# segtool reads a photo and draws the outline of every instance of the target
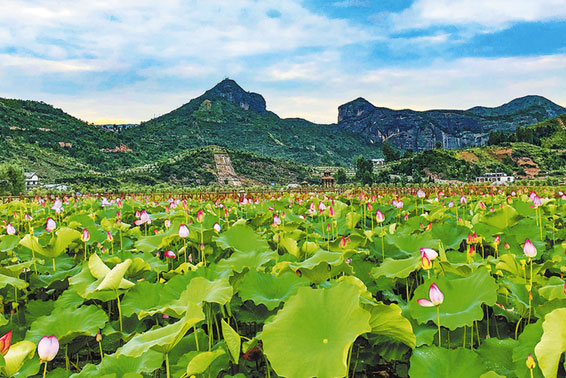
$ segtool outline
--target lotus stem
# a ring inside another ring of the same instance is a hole
[[[45,361],[44,364],[43,378],[45,378],[47,369],[47,361]]]
[[[521,317],[517,323],[515,330],[515,340],[519,339],[518,338],[518,331],[520,324],[522,320],[522,319]]]
[[[56,270],[55,262],[55,258],[52,258],[53,271],[55,272]]]
[[[166,374],[167,378],[170,378],[170,369],[169,364],[168,353],[165,353],[166,372]]]
[[[438,334],[438,345],[440,348],[441,344],[441,334],[440,319],[439,310],[439,306],[436,306],[437,312],[437,316]]]
[[[99,348],[101,359],[101,363],[103,360],[103,352],[100,340],[98,343],[99,344]]]
[[[121,307],[119,294],[117,289],[116,291],[117,307],[118,307],[119,319],[120,332],[124,331],[123,330],[122,320],[121,313]]]
[[[196,347],[197,351],[200,351],[199,346],[197,331],[196,326],[197,325],[193,326],[193,332],[194,334]]]
[[[353,345],[353,342],[349,349],[347,360],[347,366],[346,377],[344,378],[348,378],[349,376],[349,371],[350,369],[351,357],[354,343]]]
[[[532,260],[533,259],[529,257],[530,271],[530,276],[529,295],[529,305],[528,324],[530,323],[531,315],[531,310],[532,306],[531,305],[532,299],[532,295],[533,277]]]

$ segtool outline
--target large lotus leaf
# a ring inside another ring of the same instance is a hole
[[[13,250],[20,242],[20,237],[16,235],[5,235],[1,237],[0,238],[0,252],[5,252]]]
[[[95,336],[98,331],[103,328],[108,320],[108,317],[104,311],[93,305],[73,309],[67,308],[55,308],[53,312],[48,316],[44,316],[37,319],[32,323],[25,337],[38,342],[44,335],[55,335],[59,340],[60,344],[67,344],[79,335]]]
[[[0,274],[0,289],[4,288],[5,286],[9,285],[21,290],[27,287],[29,285],[26,281],[10,276],[2,274]]]
[[[414,235],[409,234],[413,230],[407,229],[403,229],[407,231],[399,231],[394,234],[387,234],[384,239],[385,245],[385,253],[387,257],[401,258],[418,254],[420,248],[438,248],[438,244],[439,240],[433,238],[432,233],[428,232]],[[375,238],[374,242],[379,251],[381,252],[381,242],[380,238]]]
[[[256,270],[263,265],[275,259],[276,253],[275,251],[263,251],[265,252],[253,251],[246,252],[236,251],[229,258],[221,260],[218,264],[218,268],[220,271],[241,273],[246,267],[250,270]]]
[[[409,376],[412,378],[452,378],[456,377],[461,378],[477,378],[488,371],[483,364],[481,359],[476,352],[466,349],[461,348],[453,349],[446,349],[433,346],[414,349],[410,362]]]
[[[390,258],[386,258],[380,265],[372,269],[371,272],[372,276],[376,279],[383,276],[389,278],[407,278],[409,275],[420,267],[419,262],[419,255],[415,254],[415,255],[408,258],[399,260],[395,260]]]
[[[74,378],[96,378],[104,376],[112,376],[117,378],[126,377],[131,377],[131,374],[137,374],[141,377],[141,373],[145,373],[150,374],[162,366],[164,357],[162,353],[149,350],[140,356],[136,357],[124,356],[125,355],[118,356],[115,354],[109,355],[105,355],[103,361],[97,365],[88,364],[78,373],[71,376]]]
[[[219,357],[225,353],[222,349],[218,349],[210,352],[201,352],[194,356],[189,363],[187,367],[186,372],[187,376],[204,373],[208,369],[215,359]]]
[[[460,225],[456,225],[448,223],[444,223],[440,224],[435,224],[431,231],[434,238],[441,240],[446,250],[447,249],[457,249],[461,242],[466,239],[467,236],[470,231],[469,228]]]
[[[3,325],[8,324],[8,320],[6,318],[5,320],[4,314],[0,314],[0,327],[5,326]]]
[[[483,340],[477,351],[479,355],[482,359],[485,366],[489,369],[505,376],[513,376],[514,368],[512,357],[513,350],[518,344],[517,340],[507,339],[502,340],[495,338],[490,338]]]
[[[111,300],[116,300],[116,294],[112,291],[96,291],[96,289],[102,280],[103,278],[97,280],[93,277],[87,264],[83,262],[82,270],[77,274],[69,278],[70,290],[74,291],[85,299],[97,299],[105,302]]]
[[[223,305],[231,300],[233,293],[233,289],[228,280],[225,278],[218,279],[214,281],[210,281],[203,277],[194,277],[189,283],[185,291],[181,295],[179,299],[171,304],[170,308],[180,314],[187,308],[188,303],[192,303],[200,305],[204,302],[211,303],[216,303]]]
[[[103,279],[101,283],[97,286],[96,290],[110,290],[127,289],[135,285],[131,282],[127,280],[125,284],[123,278],[129,267],[132,262],[131,258],[124,261],[114,266],[111,270]]]
[[[402,309],[396,304],[385,305],[381,303],[373,306],[364,306],[371,313],[370,324],[372,328],[371,333],[384,336],[387,336],[399,341],[413,349],[416,345],[416,338],[410,321],[401,315]]]
[[[135,246],[137,250],[144,252],[152,252],[158,249],[163,248],[167,246],[169,241],[166,234],[156,234],[158,235],[145,236],[140,238],[135,242]]]
[[[297,239],[289,237],[284,237],[286,238],[282,238],[278,245],[283,248],[286,252],[296,257],[298,257],[299,253],[299,249],[297,243]]]
[[[5,376],[10,377],[17,373],[23,365],[26,359],[34,358],[35,350],[36,346],[33,342],[29,341],[21,341],[12,345],[11,345],[8,351],[4,357],[4,366],[0,366],[0,372],[3,372]]]
[[[291,295],[294,295],[299,288],[311,284],[308,280],[302,278],[291,272],[285,272],[278,276],[268,273],[253,271],[249,271],[244,277],[238,288],[238,293],[242,300],[251,300],[257,305],[262,304],[266,306],[268,310],[274,310],[281,302],[285,302]]]
[[[558,277],[554,276],[549,279],[547,284],[539,289],[538,291],[540,295],[548,300],[559,299],[566,299],[566,293],[564,289],[564,284],[565,286],[564,280]]]
[[[235,364],[238,364],[241,348],[241,338],[237,332],[223,319],[221,321],[222,334],[231,356]]]
[[[75,230],[63,227],[56,231],[54,241],[49,243],[51,248],[49,248],[50,253],[47,257],[56,257],[67,249],[73,243],[81,238],[81,233]]]
[[[186,313],[184,318],[175,323],[159,328],[155,328],[151,330],[135,336],[116,352],[119,355],[123,355],[137,357],[150,350],[154,350],[163,353],[168,353],[181,339],[189,329],[199,322],[205,319],[204,313],[200,307],[193,303],[189,303]]]
[[[122,314],[127,317],[136,314],[140,320],[146,317],[159,313],[165,313],[168,315],[175,315],[175,313],[169,313],[166,308],[179,299],[181,292],[167,284],[155,283],[151,283],[147,281],[143,281],[138,283],[130,290],[125,294],[121,302]]]
[[[534,323],[527,325],[519,336],[519,343],[513,350],[512,356],[513,360],[515,374],[519,377],[530,377],[530,372],[526,365],[526,361],[529,354],[531,354],[537,366],[533,369],[533,374],[534,378],[543,378],[543,374],[541,370],[539,361],[537,361],[538,357],[535,352],[535,348],[543,336],[542,319]]]
[[[232,249],[236,252],[241,252],[248,253],[253,251],[260,252],[270,251],[267,241],[263,239],[250,227],[244,224],[236,224],[228,230],[222,233],[220,236],[213,238],[217,245],[224,249]]]
[[[500,230],[504,230],[508,229],[516,224],[523,217],[512,207],[504,204],[503,208],[499,208],[493,211],[494,212],[489,212],[484,215],[477,214],[472,221],[473,224],[480,223],[486,224],[491,227],[496,228]]]
[[[117,265],[112,269],[108,268],[96,253],[94,253],[89,257],[88,267],[93,277],[97,279],[102,279],[102,280],[95,290],[107,290],[126,289],[131,288],[135,284],[123,278],[123,277],[132,261],[129,258],[122,263]],[[105,286],[102,286],[103,282]]]
[[[566,308],[559,308],[546,315],[542,325],[543,329],[543,334],[541,339],[535,348],[535,352],[542,371],[546,378],[557,376],[558,366],[561,356],[566,350]]]
[[[33,235],[30,234],[26,235],[21,239],[19,243],[24,246],[35,252],[45,256],[52,257],[49,255],[49,251],[43,248],[39,242],[38,238]]]
[[[481,320],[484,314],[481,306],[485,302],[489,307],[495,304],[497,297],[497,292],[498,286],[488,270],[484,269],[477,269],[471,276],[463,278],[449,278],[445,276],[427,280],[415,290],[413,297],[409,303],[410,316],[421,323],[433,320],[436,324],[437,318],[437,312],[435,308],[431,307],[422,307],[416,301],[421,298],[428,298],[428,294],[430,285],[435,282],[444,295],[444,301],[440,306],[440,324],[452,330],[465,325],[471,326],[474,321]]]
[[[369,322],[370,314],[361,308],[359,302],[359,287],[347,282],[343,282],[329,289],[313,289],[306,287],[299,289],[296,295],[291,297],[271,322],[265,325],[261,337],[263,341],[264,350],[277,374],[282,376],[298,378],[305,377],[336,377],[345,376],[347,372],[346,362],[349,349],[358,336],[372,330]]]

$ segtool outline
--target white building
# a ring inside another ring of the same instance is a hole
[[[373,165],[373,169],[377,169],[377,170],[382,168],[385,164],[385,159],[381,158],[377,158],[379,159],[371,159],[371,161]]]
[[[25,187],[26,191],[28,191],[35,188],[39,186],[39,179],[38,175],[34,172],[26,172],[25,174],[24,172],[25,180]]]
[[[511,175],[507,175],[506,173],[497,172],[499,173],[487,173],[483,176],[477,177],[475,181],[477,182],[475,183],[494,183],[498,184],[505,183],[510,183],[515,181],[515,177]]]

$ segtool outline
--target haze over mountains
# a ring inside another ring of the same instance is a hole
[[[168,113],[146,122],[125,128],[108,128],[90,125],[44,103],[29,101],[0,99],[0,129],[3,137],[0,141],[0,157],[4,159],[16,159],[28,170],[42,170],[47,177],[86,171],[105,172],[147,164],[194,148],[215,145],[293,161],[310,165],[351,165],[352,160],[360,155],[370,158],[381,157],[381,143],[386,140],[398,148],[418,151],[435,148],[437,141],[445,148],[485,145],[491,130],[513,131],[517,126],[529,125],[566,113],[566,109],[542,97],[536,96],[523,97],[496,108],[475,107],[467,110],[432,110],[428,111],[396,110],[375,106],[361,97],[338,108],[338,123],[327,125],[316,124],[300,118],[283,119],[266,109],[266,100],[259,94],[245,91],[233,80],[225,79],[199,97]]]

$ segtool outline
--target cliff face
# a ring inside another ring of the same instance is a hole
[[[246,110],[251,110],[260,113],[266,113],[266,100],[259,94],[251,92],[247,92],[240,87],[235,81],[229,79],[225,79],[214,87],[204,93],[203,98],[210,100],[216,100],[223,99],[237,105]]]
[[[363,98],[359,98],[351,102],[340,106],[338,110],[338,126],[361,135],[363,139],[370,143],[376,143],[386,141],[401,149],[419,151],[435,148],[437,142],[441,143],[442,147],[449,149],[486,145],[491,130],[513,131],[518,126],[527,126],[566,113],[566,109],[540,96],[526,96],[496,108],[475,107],[468,110],[432,110],[423,112],[410,110],[394,110],[386,108],[376,107]]]

